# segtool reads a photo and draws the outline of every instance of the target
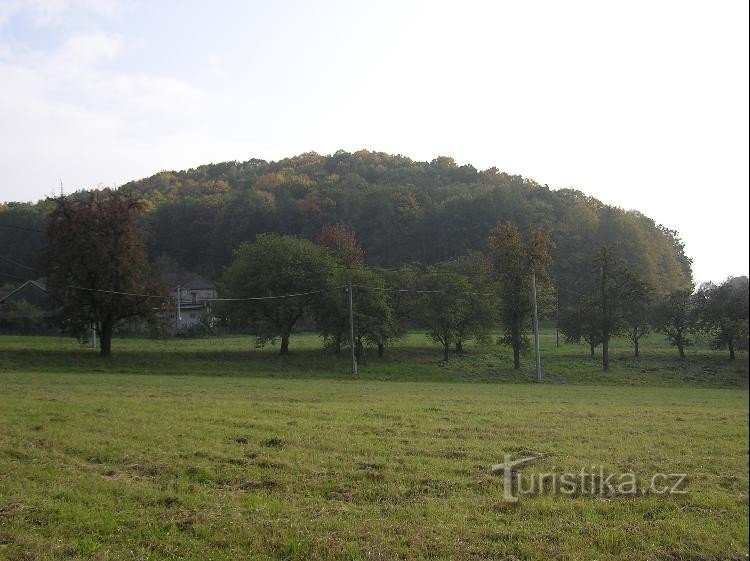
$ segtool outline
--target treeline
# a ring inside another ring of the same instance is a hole
[[[690,290],[659,292],[627,264],[614,245],[602,245],[591,255],[586,283],[577,285],[576,299],[558,310],[552,276],[551,241],[544,230],[531,229],[524,236],[512,222],[499,223],[488,233],[486,253],[475,252],[430,266],[407,266],[393,270],[364,266],[364,253],[352,232],[341,226],[325,226],[313,242],[295,237],[263,233],[254,243],[242,244],[221,282],[227,300],[217,308],[222,322],[231,328],[248,329],[256,334],[259,345],[279,339],[281,354],[288,353],[290,336],[299,322],[307,320],[321,333],[326,347],[340,353],[352,337],[357,356],[361,361],[367,347],[376,348],[380,357],[389,343],[403,335],[409,325],[423,328],[442,349],[445,362],[452,352],[461,353],[467,340],[488,340],[492,331],[501,326],[503,334],[497,341],[513,349],[514,367],[519,369],[521,353],[528,348],[532,306],[532,281],[538,284],[542,310],[559,317],[559,327],[569,342],[587,341],[592,354],[601,345],[603,369],[609,370],[609,343],[614,336],[627,336],[633,344],[635,357],[640,355],[639,341],[653,329],[667,337],[677,348],[682,359],[694,333],[710,334],[713,348],[728,348],[732,360],[736,350],[748,348],[748,277],[731,278],[719,286],[704,284],[693,295]],[[348,297],[351,289],[352,297],[350,322]]]
[[[554,190],[522,177],[503,173],[494,168],[480,171],[469,165],[458,166],[451,158],[441,157],[429,162],[417,162],[405,157],[365,151],[350,153],[341,151],[328,156],[310,153],[274,162],[254,160],[216,164],[178,172],[164,172],[122,186],[118,191],[138,197],[144,207],[136,222],[150,262],[167,255],[184,268],[217,280],[233,260],[234,251],[243,243],[254,241],[258,235],[270,232],[313,240],[326,224],[339,224],[356,233],[370,265],[389,268],[416,263],[427,267],[459,257],[470,251],[487,251],[487,233],[499,222],[513,222],[522,233],[536,227],[550,235],[551,274],[563,306],[575,301],[575,293],[585,281],[593,254],[603,245],[614,246],[630,268],[661,292],[691,288],[691,267],[677,233],[639,213],[612,207],[573,189]],[[35,204],[11,203],[0,205],[0,245],[4,256],[39,269],[45,242],[41,231],[54,204],[49,200]],[[4,262],[3,273],[27,278],[30,272]],[[86,191],[72,196],[85,198]]]
[[[602,244],[594,249],[569,302],[560,306],[554,277],[553,242],[544,229],[520,230],[514,222],[498,222],[487,234],[484,252],[475,251],[432,265],[409,264],[396,268],[370,266],[354,232],[342,225],[325,225],[311,240],[268,232],[240,245],[220,279],[220,296],[213,305],[214,319],[227,328],[254,333],[258,345],[279,340],[281,354],[289,353],[290,335],[303,324],[317,328],[329,350],[340,352],[348,346],[363,360],[367,348],[377,349],[379,356],[412,325],[425,330],[441,347],[445,361],[469,340],[486,340],[499,325],[503,335],[496,341],[512,347],[515,368],[520,368],[520,355],[528,348],[533,288],[538,286],[542,308],[558,317],[560,327],[569,341],[586,341],[592,350],[602,346],[603,370],[609,369],[609,345],[612,338],[623,333],[632,339],[637,357],[640,339],[652,328],[665,334],[677,347],[681,358],[693,332],[712,333],[715,348],[729,348],[730,358],[748,343],[748,278],[733,278],[718,287],[707,283],[694,293],[688,289],[661,291],[625,259],[618,244]],[[47,247],[43,265],[50,297],[60,327],[78,336],[94,326],[101,341],[101,354],[109,355],[114,328],[125,319],[140,318],[152,321],[167,317],[173,303],[171,288],[164,285],[149,265],[135,222],[145,206],[135,196],[108,190],[81,197],[57,197],[46,226]]]
[[[364,266],[364,253],[353,233],[342,226],[325,226],[313,242],[295,237],[265,234],[239,248],[233,262],[222,277],[221,293],[227,297],[215,308],[222,322],[231,328],[248,330],[256,334],[259,345],[279,339],[281,355],[288,353],[290,336],[301,321],[308,321],[321,333],[326,347],[337,353],[353,345],[360,362],[367,347],[376,348],[380,357],[391,342],[405,334],[410,324],[425,329],[430,337],[441,345],[444,360],[448,361],[451,351],[463,353],[463,343],[471,339],[486,339],[499,322],[505,327],[504,341],[514,349],[514,367],[520,368],[520,354],[528,344],[527,329],[530,311],[530,274],[535,267],[541,280],[547,279],[549,239],[543,231],[531,230],[525,241],[514,224],[502,222],[489,233],[489,254],[470,253],[456,259],[429,266],[406,265],[398,270]]]

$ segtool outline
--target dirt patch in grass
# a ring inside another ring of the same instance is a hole
[[[26,507],[23,503],[19,502],[13,502],[0,506],[0,519],[7,518],[14,516],[22,511],[26,509]]]
[[[282,439],[277,437],[273,437],[263,440],[261,443],[262,446],[272,448],[283,448],[287,443]]]

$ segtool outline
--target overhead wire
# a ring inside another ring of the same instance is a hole
[[[6,261],[6,262],[11,264],[34,272],[38,272],[35,268],[28,266],[4,256],[0,255],[0,260]]]
[[[201,299],[201,301],[251,301],[268,300],[288,298],[305,296],[317,294],[345,288],[347,286],[343,285],[340,286],[299,293],[293,293],[280,295],[276,295],[257,297],[227,298],[209,298]]]
[[[27,281],[32,280],[25,277],[22,277],[8,273],[2,272],[0,272],[0,275],[18,280],[19,280]]]

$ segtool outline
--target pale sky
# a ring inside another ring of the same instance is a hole
[[[66,190],[122,184],[167,169],[184,169],[206,163],[252,158],[277,159],[309,151],[324,153],[365,148],[427,160],[443,154],[482,169],[492,166],[529,177],[553,188],[574,187],[614,205],[638,210],[682,234],[699,283],[748,273],[748,0],[615,2],[331,1],[240,1],[0,0],[0,200],[36,200],[57,190],[61,179]]]

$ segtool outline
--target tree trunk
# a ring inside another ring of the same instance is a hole
[[[633,341],[634,345],[634,353],[636,358],[639,358],[639,338],[637,334],[638,333],[634,333]]]
[[[592,343],[590,343],[590,356],[593,358],[595,355],[595,345]]]
[[[735,350],[734,343],[732,339],[729,340],[728,346],[730,354],[730,360],[735,360]]]
[[[289,352],[289,342],[290,334],[286,333],[281,335],[281,340],[280,355],[287,355]]]
[[[382,343],[378,343],[377,346],[377,353],[378,357],[382,358],[384,355],[384,351],[385,345]]]
[[[457,354],[463,354],[463,348],[462,341],[460,340],[458,340],[455,345],[455,349]]]
[[[520,345],[515,341],[514,340],[513,345],[514,370],[515,369],[520,369],[521,365],[520,360]]]
[[[110,320],[105,320],[101,322],[100,334],[100,357],[109,357],[111,354],[111,345],[113,332],[114,322]]]
[[[602,342],[602,350],[603,368],[604,372],[609,370],[609,338],[605,337]]]
[[[686,359],[685,358],[685,354],[684,345],[681,341],[677,341],[676,345],[678,349],[679,357],[682,360]]]
[[[443,345],[443,358],[444,362],[448,362],[449,358],[449,352],[450,348],[448,343],[447,343]]]

